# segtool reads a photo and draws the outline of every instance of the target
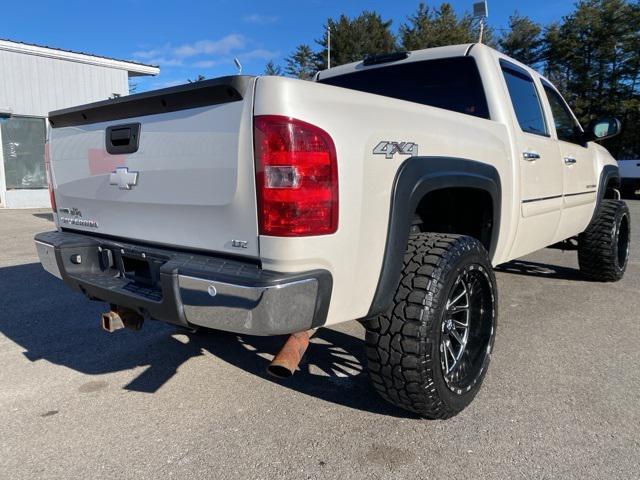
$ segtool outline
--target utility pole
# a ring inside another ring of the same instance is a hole
[[[480,21],[479,43],[482,43],[484,30],[484,26],[485,20],[488,16],[488,10],[487,1],[485,0],[484,1],[473,3],[473,18],[479,19]]]
[[[328,41],[327,46],[328,50],[327,63],[327,68],[331,68],[331,33],[330,24],[328,24],[327,27],[327,37]]]

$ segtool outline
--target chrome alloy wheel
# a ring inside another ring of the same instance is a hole
[[[495,321],[495,297],[492,284],[484,268],[479,265],[470,265],[460,272],[451,287],[443,313],[440,336],[440,358],[442,372],[446,383],[450,389],[459,394],[469,391],[481,376],[490,353]]]
[[[460,275],[455,282],[446,304],[445,309],[446,314],[442,324],[442,343],[441,350],[443,353],[442,357],[444,376],[451,374],[458,365],[464,353],[467,344],[469,331],[470,303],[470,294],[469,287],[463,278]]]

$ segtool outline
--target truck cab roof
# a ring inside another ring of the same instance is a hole
[[[476,51],[482,49],[490,52],[498,58],[505,59],[531,74],[544,79],[540,73],[526,65],[484,44],[478,43],[467,43],[465,44],[451,45],[424,49],[406,52],[406,56],[388,61],[377,62],[367,65],[367,59],[357,61],[320,71],[315,75],[315,80],[318,81],[359,71],[415,62],[471,55],[472,49]]]
[[[390,62],[379,63],[372,65],[365,65],[365,60],[361,60],[320,71],[316,76],[316,80],[324,79],[335,76],[342,75],[366,69],[370,69],[402,63],[408,63],[425,60],[462,56],[467,55],[471,48],[476,44],[471,43],[467,44],[454,45],[424,49],[408,52],[408,57]]]

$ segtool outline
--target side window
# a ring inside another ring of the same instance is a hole
[[[575,143],[582,143],[580,137],[581,130],[563,99],[550,85],[543,83],[545,92],[550,105],[557,134],[559,140]]]
[[[533,80],[527,72],[505,62],[501,62],[502,69],[512,103],[520,128],[525,132],[541,135],[548,136],[548,132],[545,121],[539,97]]]

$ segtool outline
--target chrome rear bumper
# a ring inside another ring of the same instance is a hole
[[[221,330],[258,334],[289,333],[300,330],[299,319],[307,319],[304,323],[313,318],[318,294],[318,278],[308,278],[290,281],[268,286],[246,286],[183,275],[178,275],[178,284],[186,318],[191,324]]]
[[[57,278],[62,279],[62,276],[55,257],[55,250],[53,246],[43,242],[36,240],[35,243],[38,255],[40,262],[45,270]]]
[[[182,252],[67,232],[48,232],[36,236],[35,241],[38,254],[44,269],[91,299],[133,309],[145,316],[188,327],[197,326],[240,333],[259,335],[287,334],[321,326],[325,321],[331,294],[332,280],[329,272],[322,270],[290,274],[263,270],[255,263],[205,255]]]

